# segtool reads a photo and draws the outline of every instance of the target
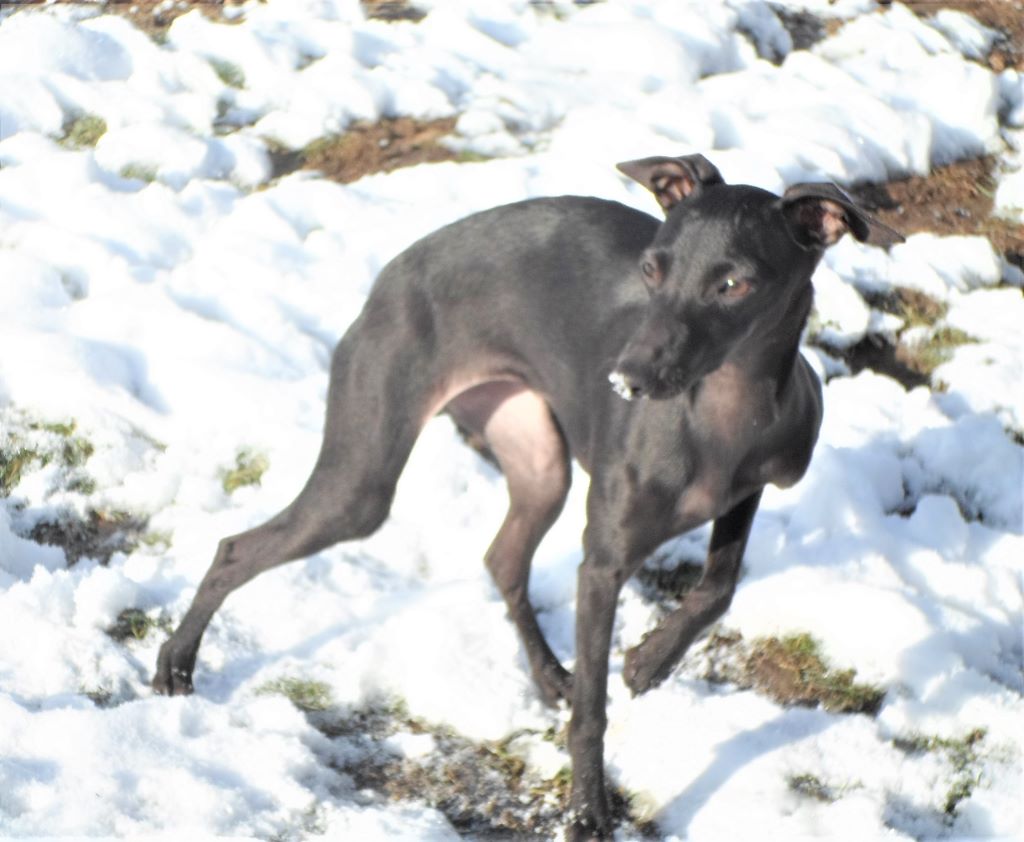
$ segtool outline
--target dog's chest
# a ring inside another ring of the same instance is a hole
[[[675,516],[677,520],[677,527],[681,532],[718,517],[725,509],[727,495],[711,477],[701,477],[686,487],[680,496],[675,508]]]
[[[730,418],[728,423],[707,427],[688,441],[685,473],[679,477],[679,490],[674,509],[676,528],[686,530],[724,515],[742,500],[769,482],[779,483],[781,477],[790,473],[790,456],[782,449],[777,449],[777,437],[773,435],[771,420],[752,413],[740,413],[737,420]]]

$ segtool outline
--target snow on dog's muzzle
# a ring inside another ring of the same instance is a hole
[[[686,337],[682,330],[673,335],[663,320],[656,318],[645,322],[622,351],[609,377],[613,390],[626,400],[654,396],[662,390],[662,382],[672,369],[680,339]]]
[[[638,396],[638,391],[635,387],[631,385],[627,376],[618,370],[614,370],[609,374],[608,379],[614,392],[627,401],[632,399]]]

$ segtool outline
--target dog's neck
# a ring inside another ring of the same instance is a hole
[[[789,385],[796,365],[800,341],[807,323],[813,305],[814,289],[809,278],[805,285],[794,298],[792,305],[787,311],[783,319],[786,329],[779,331],[776,345],[779,351],[775,359],[776,396],[779,401]],[[766,359],[774,355],[767,354]]]
[[[704,378],[691,393],[691,403],[696,408],[710,400],[710,393],[733,394],[737,403],[748,404],[752,400],[763,409],[759,424],[770,424],[780,413],[785,405],[799,351],[800,340],[813,304],[813,288],[809,280],[794,294],[789,306],[778,322],[754,333],[716,370]],[[717,406],[712,411],[717,413],[722,408]],[[707,388],[712,384],[716,385],[712,391]]]
[[[788,385],[799,351],[799,344],[813,304],[813,287],[809,278],[792,296],[787,308],[777,322],[759,326],[731,356],[748,374],[749,378],[764,382],[775,382],[777,394],[781,395]]]

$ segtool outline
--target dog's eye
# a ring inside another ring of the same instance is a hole
[[[640,267],[644,282],[650,291],[659,287],[662,283],[663,277],[660,266],[653,260],[644,260]]]
[[[753,284],[748,280],[743,278],[727,277],[719,286],[717,290],[719,297],[729,301],[738,301],[750,293],[753,289]]]

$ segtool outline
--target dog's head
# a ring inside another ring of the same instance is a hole
[[[726,185],[719,171],[701,154],[677,158],[657,157],[618,164],[621,171],[653,191],[667,218],[639,260],[638,272],[651,297],[646,314],[619,357],[609,380],[622,397],[670,398],[689,389],[739,351],[770,346],[770,337],[780,335],[790,340],[799,333],[809,311],[812,297],[810,277],[825,248],[850,231],[860,241],[883,245],[900,241],[903,237],[868,214],[834,184],[799,184],[788,189],[782,197],[748,185]]]

